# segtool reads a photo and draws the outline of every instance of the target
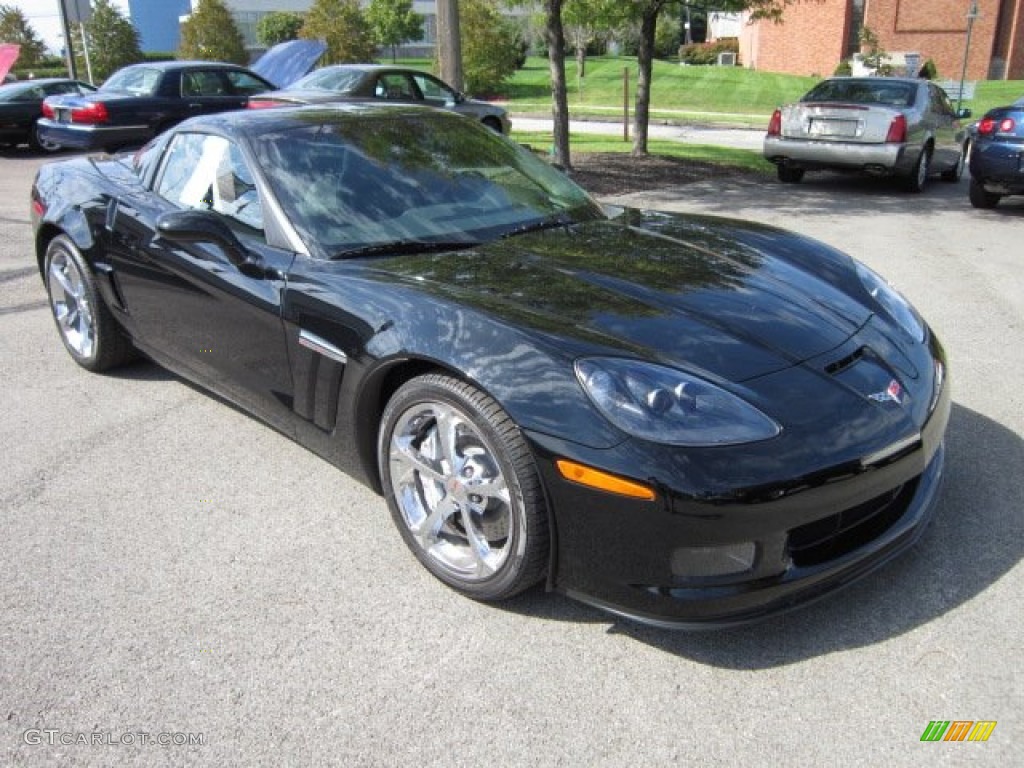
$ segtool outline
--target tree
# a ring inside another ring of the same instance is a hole
[[[0,42],[20,45],[20,53],[18,59],[19,69],[38,66],[46,51],[45,45],[34,30],[21,10],[12,6],[0,5]]]
[[[424,33],[423,29],[424,17],[413,11],[412,0],[371,0],[365,16],[373,30],[377,44],[391,47],[393,63],[397,58],[396,47],[405,41],[418,41],[423,39]]]
[[[98,82],[104,80],[118,68],[144,60],[137,30],[109,0],[93,0],[93,13],[91,19],[83,25],[88,48],[89,66],[93,80]],[[80,73],[85,71],[85,58],[77,48]]]
[[[243,38],[231,14],[221,0],[200,0],[197,8],[181,26],[181,39],[179,51],[179,57],[183,59],[202,59],[223,61],[245,65],[248,61],[248,55],[245,49]]]
[[[859,36],[859,42],[862,48],[864,65],[879,75],[887,76],[894,74],[894,69],[888,61],[889,55],[882,46],[876,34],[869,27],[865,26],[861,29]]]
[[[631,0],[629,6],[640,27],[640,36],[637,56],[638,76],[635,110],[633,155],[647,155],[650,94],[658,17],[665,8],[678,0]],[[766,19],[781,23],[783,11],[793,0],[720,0],[716,3],[718,10],[739,11],[749,11],[751,20]]]
[[[566,0],[563,7],[563,23],[566,34],[574,49],[577,65],[577,76],[581,78],[585,76],[585,63],[588,46],[621,22],[623,18],[623,3],[619,0]]]
[[[565,38],[562,20],[563,0],[544,0],[544,10],[546,19],[545,32],[545,41],[548,52],[552,94],[553,138],[554,161],[568,171],[572,168],[571,164],[569,134],[569,114],[564,60],[565,56]]]
[[[517,70],[519,32],[514,24],[499,13],[495,0],[459,0],[459,19],[465,89],[470,93],[492,92]]]
[[[256,37],[264,46],[271,47],[280,43],[297,39],[304,22],[302,14],[294,12],[280,11],[272,11],[260,18],[256,26]]]
[[[324,57],[327,64],[349,63],[372,61],[376,52],[376,48],[370,27],[359,6],[358,0],[315,0],[305,17],[299,36],[306,39],[319,39],[325,41],[328,47]]]

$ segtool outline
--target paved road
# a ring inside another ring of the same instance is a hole
[[[723,128],[693,125],[662,124],[652,121],[649,125],[649,138],[667,139],[694,144],[705,144],[760,151],[762,147],[765,130],[759,130]],[[592,120],[570,120],[570,133],[590,133],[622,137],[623,131],[621,123]],[[549,119],[512,115],[512,126],[514,130],[532,132],[551,131],[553,122]],[[631,123],[630,132],[631,137],[633,128]]]
[[[0,766],[320,765],[395,766],[961,765],[1017,765],[1024,737],[1021,660],[1024,528],[1020,483],[1024,465],[1024,272],[1021,268],[1024,202],[977,213],[966,202],[966,185],[936,184],[922,196],[908,196],[873,181],[818,176],[801,185],[701,184],[628,199],[670,209],[746,216],[795,228],[848,250],[895,280],[932,321],[948,347],[955,385],[947,482],[934,523],[914,552],[838,596],[756,627],[704,634],[667,633],[624,623],[558,596],[533,592],[499,608],[459,598],[430,578],[405,550],[381,500],[283,437],[148,364],[110,376],[92,376],[73,366],[58,342],[32,262],[26,199],[35,159],[0,156],[0,443],[5,447],[0,502]],[[999,721],[987,744],[920,744],[922,731],[932,719]],[[202,746],[143,746],[141,733],[202,734]],[[89,734],[134,744],[61,745],[61,734]]]

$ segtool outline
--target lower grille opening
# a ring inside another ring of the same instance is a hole
[[[789,533],[787,548],[793,564],[799,567],[817,565],[844,555],[879,537],[902,517],[914,495],[918,482],[916,478],[868,501],[825,518],[792,529]]]

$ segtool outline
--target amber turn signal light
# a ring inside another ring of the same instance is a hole
[[[561,459],[555,461],[557,468],[563,477],[573,482],[600,490],[628,497],[651,501],[657,498],[654,490],[642,484],[613,475],[569,460]]]

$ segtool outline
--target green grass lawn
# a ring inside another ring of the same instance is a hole
[[[651,107],[651,119],[668,119],[696,123],[718,123],[759,128],[765,127],[772,112],[777,106],[796,100],[820,79],[755,71],[740,67],[682,66],[674,62],[658,60],[654,62]],[[608,116],[619,120],[623,112],[623,69],[629,72],[629,105],[631,120],[635,99],[637,73],[636,58],[602,56],[587,58],[585,78],[578,78],[576,62],[571,57],[565,61],[570,114],[574,116]],[[532,57],[507,83],[499,97],[506,101],[509,112],[550,114],[550,79],[547,58]],[[990,108],[1011,102],[1024,94],[1024,81],[978,81],[974,99],[963,103],[979,117]],[[420,59],[400,61],[404,65],[430,70],[432,61]]]
[[[692,122],[730,123],[762,128],[776,106],[796,100],[820,79],[816,78],[754,71],[739,67],[681,66],[671,61],[654,61],[651,109],[653,119],[677,119]],[[575,60],[567,59],[566,68],[570,113],[574,116],[621,115],[623,110],[623,69],[629,70],[630,114],[635,100],[637,66],[635,58],[602,56],[588,58],[585,78],[578,79]],[[546,59],[531,57],[524,68],[516,73],[504,89],[510,111],[519,113],[550,112],[550,77]],[[1009,103],[1024,95],[1024,81],[978,81],[974,99],[963,103],[979,116],[992,107]]]
[[[765,173],[774,173],[774,166],[763,158],[758,152],[710,145],[686,144],[669,140],[653,139],[648,142],[649,154],[687,159],[735,167]],[[621,137],[616,137],[582,133],[570,133],[570,153],[629,152],[632,148],[632,142],[623,141]],[[535,150],[544,152],[549,151],[553,143],[551,132],[528,132],[512,130],[511,138],[515,141],[528,146]]]

